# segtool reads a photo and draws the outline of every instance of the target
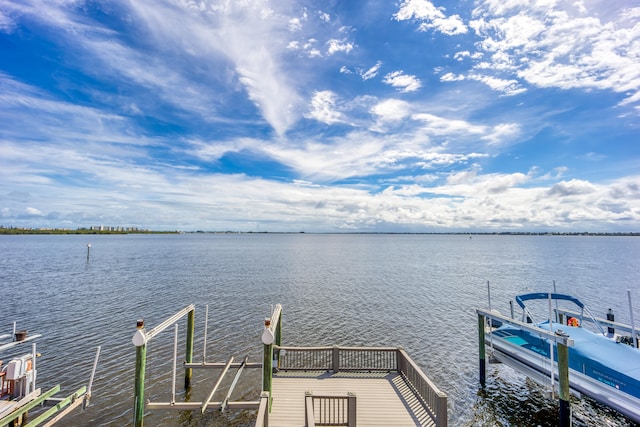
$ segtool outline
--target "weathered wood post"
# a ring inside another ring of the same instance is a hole
[[[569,364],[568,347],[566,341],[557,341],[558,365],[559,387],[559,427],[569,427],[571,423],[570,394],[569,389]],[[559,330],[555,334],[564,338],[568,338],[568,335]]]
[[[137,330],[133,338],[133,343],[136,347],[136,362],[134,400],[134,427],[143,427],[144,415],[144,387],[146,363],[146,340],[144,328],[144,320],[139,319],[136,326]]]
[[[348,423],[348,427],[357,427],[357,420],[356,395],[355,393],[347,392],[348,398],[348,418],[347,416]]]
[[[193,359],[194,332],[195,331],[195,308],[188,312],[187,323],[186,349],[185,354],[185,363],[192,363]],[[189,389],[191,385],[192,373],[192,368],[185,368],[185,389]]]
[[[486,359],[485,338],[485,317],[481,314],[478,313],[478,322],[479,344],[479,377],[481,386],[484,388],[486,384]]]

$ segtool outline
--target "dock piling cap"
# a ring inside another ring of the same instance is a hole
[[[26,330],[15,331],[15,341],[23,341],[26,339],[28,331]]]
[[[132,338],[132,343],[133,341],[134,346],[139,347],[146,344],[147,339],[144,330],[144,320],[140,318],[137,322],[136,327],[137,329]]]

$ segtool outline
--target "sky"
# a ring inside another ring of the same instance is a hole
[[[76,228],[104,225],[186,231],[327,232],[640,232],[640,2],[628,0],[539,0],[439,1],[155,0],[0,0],[0,226]]]

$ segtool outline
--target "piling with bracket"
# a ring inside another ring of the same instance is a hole
[[[185,356],[185,363],[191,363],[193,360],[193,346],[194,342],[195,320],[195,309],[188,312],[187,326],[186,347]],[[189,389],[191,385],[192,373],[192,368],[185,368],[185,389]]]
[[[134,344],[136,347],[136,367],[135,374],[134,397],[134,427],[143,427],[144,409],[144,387],[146,364],[146,340],[144,336],[144,320],[137,320],[137,331],[135,336],[134,334]],[[138,340],[135,339],[137,335]]]
[[[195,319],[195,306],[191,304],[154,328],[147,332],[144,327],[144,320],[137,320],[137,329],[133,336],[132,341],[136,349],[136,367],[134,393],[134,427],[143,427],[145,402],[144,399],[144,388],[146,364],[146,345],[151,339],[186,315],[188,315],[187,334],[187,346],[185,359],[190,363],[193,355],[193,339]],[[185,368],[185,385],[188,377],[190,384],[191,374],[191,368]]]
[[[571,416],[569,382],[569,358],[568,347],[565,342],[559,340],[557,343],[558,365],[559,389],[559,427],[569,427],[571,424]],[[566,338],[568,338],[568,335],[560,330],[557,330],[556,335]]]
[[[486,384],[486,374],[485,335],[485,318],[482,314],[478,313],[478,322],[479,344],[479,373],[480,385],[484,388]]]

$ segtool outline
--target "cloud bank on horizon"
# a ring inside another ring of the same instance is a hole
[[[151,0],[101,2],[76,0],[0,0],[0,226],[76,228],[104,224],[171,230],[436,232],[455,231],[640,231],[640,5],[633,1],[494,0],[449,2],[428,0],[323,2],[284,0]]]

